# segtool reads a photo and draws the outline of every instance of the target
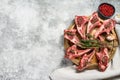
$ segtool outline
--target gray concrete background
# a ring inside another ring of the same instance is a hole
[[[107,2],[112,4],[114,5],[116,9],[116,13],[120,13],[120,0],[0,0],[0,80],[49,80],[49,79],[48,75],[54,70],[60,67],[64,67],[68,64],[63,59],[64,54],[63,41],[63,31],[70,25],[72,20],[74,19],[75,15],[90,15],[95,11],[96,11],[99,4],[103,2]]]

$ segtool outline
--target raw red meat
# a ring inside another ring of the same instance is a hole
[[[95,14],[94,12],[90,18],[89,22],[88,23],[87,29],[87,33],[91,33],[89,32],[96,27],[100,26],[101,25],[97,12],[95,12]]]
[[[103,48],[100,52],[96,53],[97,58],[99,62],[98,65],[98,66],[100,70],[101,71],[105,71],[108,65],[108,58],[109,60],[108,49],[107,48]]]
[[[70,47],[66,50],[66,56],[64,56],[70,59],[73,59],[77,57],[81,56],[86,53],[90,51],[91,49],[80,50],[76,48],[78,47],[75,45],[74,45]]]
[[[79,62],[79,66],[78,64],[77,68],[80,72],[81,71],[87,68],[88,67],[90,62],[94,55],[94,53],[97,58],[98,62],[98,67],[100,71],[105,71],[108,65],[109,57],[108,52],[108,48],[105,48],[99,47],[99,51],[95,51],[97,50],[94,48],[86,48],[82,49],[79,45],[81,45],[80,42],[80,40],[87,40],[89,39],[87,35],[85,34],[91,34],[92,30],[96,30],[95,31],[92,36],[94,36],[94,39],[96,39],[102,42],[106,41],[105,40],[104,36],[102,34],[104,33],[108,35],[109,35],[112,30],[113,30],[115,25],[115,21],[112,19],[105,20],[101,22],[100,18],[98,16],[97,12],[94,12],[90,18],[85,16],[75,16],[75,25],[73,29],[64,30],[64,38],[68,40],[73,43],[73,45],[69,47],[66,51],[66,55],[65,57],[71,60],[76,58],[79,57],[81,58]],[[81,37],[82,38],[78,38],[76,33],[78,32]],[[78,48],[79,47],[81,48]]]
[[[77,66],[77,70],[81,71],[87,68],[88,67],[91,60],[95,53],[95,50],[92,51],[92,52],[88,54],[84,54],[82,58],[83,59],[81,59],[79,64],[81,65]]]
[[[79,33],[84,40],[86,38],[85,33],[86,35],[85,31],[86,33],[85,29],[86,31],[86,25],[85,25],[88,21],[88,17],[84,16],[76,16],[75,19],[75,25],[76,23],[78,33]]]
[[[76,35],[76,30],[74,29],[70,29],[72,30],[64,30],[64,37],[70,41],[75,44],[78,44],[79,42],[79,40],[77,36]]]

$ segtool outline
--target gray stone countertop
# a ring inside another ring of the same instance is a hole
[[[99,4],[103,2],[107,2],[112,4],[115,6],[116,10],[116,14],[120,12],[120,0],[0,0],[0,80],[49,80],[49,79],[48,75],[54,70],[60,67],[62,67],[67,65],[63,59],[64,55],[63,40],[63,32],[71,23],[75,16],[76,15],[90,15],[95,11],[96,11]]]

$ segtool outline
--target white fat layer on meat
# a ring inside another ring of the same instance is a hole
[[[113,35],[108,35],[106,38],[106,39],[111,41],[115,39],[115,36]]]

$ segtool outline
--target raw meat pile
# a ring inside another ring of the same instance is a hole
[[[90,16],[76,16],[75,19],[75,24],[73,28],[64,30],[64,38],[68,40],[70,42],[68,42],[70,46],[66,49],[66,52],[65,57],[71,60],[76,59],[77,59],[79,60],[79,64],[76,66],[79,71],[85,70],[88,66],[92,65],[91,61],[95,55],[97,64],[99,70],[101,71],[105,71],[108,66],[108,64],[110,56],[109,50],[110,48],[108,46],[113,39],[114,41],[114,36],[113,36],[111,31],[114,30],[115,25],[115,21],[113,19],[101,20],[98,16],[97,12],[95,12]]]

